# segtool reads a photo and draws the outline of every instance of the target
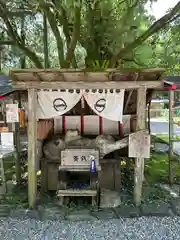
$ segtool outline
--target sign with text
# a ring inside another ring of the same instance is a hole
[[[1,147],[4,148],[10,148],[8,149],[14,148],[14,137],[13,132],[2,132],[1,135]]]
[[[140,130],[140,131],[133,133],[129,135],[129,150],[128,157],[133,158],[150,158],[150,151],[151,141],[149,133],[148,134],[147,130]]]
[[[90,166],[92,158],[95,160],[97,165],[99,165],[99,151],[95,149],[66,149],[61,152],[61,165],[66,166],[71,166],[75,165],[84,166]]]
[[[19,122],[19,117],[18,104],[6,104],[6,119],[7,123],[12,123]]]

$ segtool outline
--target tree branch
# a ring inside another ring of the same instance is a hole
[[[0,39],[0,45],[13,45],[13,41],[9,40],[3,40],[1,41]]]
[[[121,49],[117,55],[113,56],[111,60],[110,61],[110,65],[113,66],[116,62],[117,61],[122,58],[128,53],[135,49],[136,48],[141,44],[147,39],[155,33],[159,31],[165,26],[166,26],[173,17],[174,20],[175,15],[179,12],[180,8],[180,2],[178,2],[175,6],[169,13],[165,15],[154,23],[149,29],[134,41],[126,46],[125,48]]]
[[[67,43],[69,44],[71,39],[70,36],[69,32],[68,19],[66,11],[59,0],[54,0],[53,3],[54,1],[54,5],[55,9],[54,9],[56,12],[56,16],[58,19],[60,24],[62,25],[64,34],[66,38]],[[59,9],[60,9],[60,11],[56,10]]]
[[[59,63],[62,68],[64,67],[64,48],[63,43],[58,27],[57,23],[56,18],[53,13],[50,9],[50,8],[46,3],[44,0],[40,0],[40,5],[42,8],[46,17],[47,17],[49,23],[52,31],[54,35],[54,36],[56,39],[57,49],[58,53]]]
[[[129,62],[134,62],[135,64],[143,67],[147,65],[144,64],[139,62],[135,59],[133,59],[123,58],[122,60],[126,62],[126,61]]]
[[[13,11],[11,12],[7,10],[5,13],[7,16],[12,18],[13,17],[23,17],[25,14],[25,16],[28,15],[33,15],[35,14],[31,11],[16,11],[18,12]],[[2,11],[0,14],[0,17],[3,17],[4,12],[2,15]]]
[[[35,65],[38,68],[42,68],[42,65],[37,55],[32,51],[24,45],[22,40],[19,36],[17,31],[13,26],[9,20],[6,14],[5,14],[7,11],[6,6],[5,4],[1,2],[0,5],[0,12],[1,12],[3,17],[2,18],[6,26],[9,37],[11,38],[15,45],[25,53]]]
[[[74,16],[75,14],[73,31],[71,40],[68,46],[67,47],[66,63],[66,67],[69,67],[74,55],[74,51],[76,47],[76,45],[80,37],[80,29],[81,13],[81,8],[82,0],[80,3],[80,6],[75,6],[75,11]]]

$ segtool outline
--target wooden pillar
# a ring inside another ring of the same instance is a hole
[[[20,185],[21,181],[21,170],[20,155],[20,122],[16,122],[15,125],[15,137],[16,153],[16,180],[18,185]],[[18,100],[19,105],[21,100],[20,97],[20,92],[18,92],[17,91],[16,96]]]
[[[30,208],[34,208],[36,204],[37,190],[37,183],[36,164],[36,154],[37,150],[36,146],[37,142],[37,119],[36,115],[37,99],[37,90],[35,89],[28,89],[28,192],[29,206]]]
[[[173,107],[174,103],[174,92],[175,91],[171,90],[169,92],[169,180],[170,184],[173,184],[174,180],[175,171],[174,171],[175,169],[173,160],[174,160],[173,145],[173,141],[174,135],[173,133],[174,129],[173,131],[174,123],[173,116],[174,111]]]
[[[16,165],[15,163],[16,167],[16,181],[19,186],[21,182],[21,169],[20,154],[20,126],[18,121],[16,124],[15,122],[15,138],[16,154]]]
[[[140,205],[141,203],[142,188],[144,175],[144,158],[136,158],[135,160],[134,179],[134,202],[136,205]],[[137,108],[136,115],[137,113],[136,126],[136,131],[142,130],[145,129],[146,125],[146,88],[143,86],[137,90]]]

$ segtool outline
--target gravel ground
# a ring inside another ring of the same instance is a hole
[[[44,222],[31,219],[22,220],[9,218],[0,220],[0,240],[24,240],[28,239],[35,240],[52,240],[56,239],[61,240],[105,240],[130,240],[128,239],[137,240],[176,240],[180,239],[180,217],[167,217],[161,218],[151,217],[141,217],[143,218],[120,219],[116,219],[109,221],[80,222],[58,221],[48,221]]]

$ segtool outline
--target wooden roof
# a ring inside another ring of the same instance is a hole
[[[57,88],[64,89],[112,89],[110,88],[119,89],[135,89],[141,86],[145,86],[147,88],[157,88],[163,86],[162,77],[165,70],[157,68],[159,69],[108,69],[102,72],[98,71],[90,71],[86,69],[13,69],[9,72],[12,79],[12,86],[17,89],[37,88],[38,89],[48,88],[57,89]]]

